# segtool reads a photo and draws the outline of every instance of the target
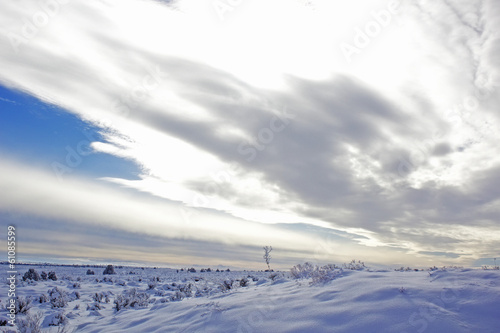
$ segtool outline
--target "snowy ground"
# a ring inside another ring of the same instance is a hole
[[[102,275],[104,268],[90,268],[96,275],[86,275],[88,267],[18,265],[18,282],[16,292],[22,299],[31,299],[31,307],[26,314],[17,314],[17,323],[41,313],[40,324],[43,332],[127,332],[399,332],[500,332],[500,270],[445,268],[435,270],[405,271],[337,268],[332,266],[315,272],[310,266],[294,272],[305,277],[296,279],[290,272],[180,272],[170,269],[115,267],[116,275]],[[21,280],[30,267],[40,273],[54,271],[59,279],[33,282]],[[8,284],[2,283],[0,299],[0,320],[7,320]],[[7,265],[0,265],[3,281],[7,279]],[[0,327],[3,332],[16,331],[11,327]]]

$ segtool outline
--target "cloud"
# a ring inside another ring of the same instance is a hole
[[[469,253],[458,259],[469,260],[491,252],[498,238],[493,235],[498,211],[498,117],[498,63],[493,55],[498,47],[494,2],[419,2],[402,6],[392,24],[376,37],[349,66],[336,47],[353,33],[348,19],[331,20],[335,7],[319,1],[327,14],[302,13],[295,5],[269,5],[258,1],[236,9],[222,22],[212,7],[207,12],[193,9],[191,1],[179,1],[176,8],[157,2],[128,0],[91,3],[76,0],[61,6],[53,16],[35,2],[2,4],[3,38],[1,42],[2,82],[64,108],[101,127],[105,142],[92,142],[94,150],[134,161],[143,167],[139,180],[104,178],[98,185],[81,180],[51,187],[47,176],[32,170],[16,171],[17,165],[4,165],[6,173],[15,177],[2,179],[14,195],[5,198],[3,208],[54,218],[106,224],[132,232],[142,232],[135,219],[141,216],[150,230],[161,230],[164,237],[254,246],[260,236],[275,233],[276,237],[260,239],[291,249],[288,239],[305,251],[312,239],[283,231],[277,223],[298,223],[355,234],[352,240],[366,247],[390,248],[419,256],[443,253]],[[50,20],[30,38],[23,36],[23,26],[43,10]],[[368,16],[372,7],[385,8],[386,3],[378,3],[349,9],[350,16],[358,21]],[[183,216],[194,220],[188,229],[175,219]],[[255,13],[264,13],[259,25],[255,23]],[[14,36],[22,36],[20,45],[12,44]],[[28,207],[25,191],[34,204]],[[131,191],[117,191],[117,184]],[[59,197],[65,204],[56,204]]]

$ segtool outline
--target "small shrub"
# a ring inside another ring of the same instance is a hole
[[[45,271],[41,271],[43,272],[40,274],[41,279],[45,281],[47,280],[48,276],[48,275]]]
[[[92,305],[88,304],[87,305],[87,311],[96,311],[104,309],[104,306],[100,303],[94,302]]]
[[[43,304],[44,303],[48,302],[49,301],[49,297],[45,294],[41,294],[43,295],[40,295],[39,299],[39,303]]]
[[[39,281],[40,280],[40,276],[36,270],[32,268],[31,268],[24,274],[23,279],[23,281],[31,280],[35,281]]]
[[[31,309],[31,305],[32,301],[31,298],[26,298],[22,296],[16,296],[15,310],[14,310],[16,314],[27,314],[27,312]]]
[[[279,278],[280,274],[278,273],[273,273],[269,275],[269,278],[273,281],[275,281],[278,276]]]
[[[39,312],[33,315],[28,315],[24,318],[21,318],[17,319],[17,328],[19,333],[40,333],[42,332],[41,327],[41,325],[43,317],[42,313]]]
[[[56,326],[65,325],[68,321],[68,320],[65,314],[61,311],[53,315],[53,316],[49,322],[48,326]]]
[[[88,269],[86,273],[86,275],[95,275],[95,272],[93,270],[89,269]]]
[[[314,265],[308,262],[303,263],[305,264],[299,264],[291,268],[291,273],[292,277],[296,279],[309,278],[312,274],[313,270],[314,272],[315,267]]]
[[[343,266],[344,269],[353,270],[362,270],[366,268],[365,263],[360,261],[356,262],[357,261],[353,260],[349,263],[344,263]],[[408,270],[411,270],[409,267]]]
[[[134,288],[124,292],[116,297],[114,301],[116,311],[130,307],[147,307],[149,303],[149,297],[150,297],[147,293],[143,292],[139,292]]]
[[[332,264],[319,267],[319,266],[306,262],[307,263],[302,264],[292,267],[291,272],[292,277],[296,279],[311,278],[311,284],[319,284],[328,282],[332,280],[338,276],[342,273],[342,269]]]
[[[243,287],[247,287],[249,284],[249,280],[246,278],[242,278],[240,281],[240,286]]]
[[[172,295],[170,297],[170,301],[179,301],[185,298],[186,296],[183,292],[179,291],[177,291]]]
[[[108,282],[113,283],[113,279],[112,278],[104,277],[102,281],[103,282]]]
[[[95,293],[92,297],[93,300],[98,303],[101,303],[103,299],[105,296],[105,294],[101,292],[99,293]]]
[[[52,308],[64,308],[67,304],[68,302],[66,292],[65,292],[57,287],[53,288],[53,289],[48,291],[49,296],[50,298],[50,302],[52,306]]]
[[[112,275],[116,274],[116,273],[114,269],[113,265],[107,265],[106,269],[103,272],[104,275]]]
[[[231,290],[234,282],[235,281],[231,279],[229,280],[225,280],[220,284],[220,288],[222,292],[225,292]]]
[[[52,271],[48,273],[48,275],[47,279],[50,280],[56,281],[58,280],[55,272]]]

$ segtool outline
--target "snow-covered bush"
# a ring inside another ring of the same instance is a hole
[[[67,299],[67,295],[65,291],[60,289],[56,287],[51,290],[48,291],[49,296],[50,298],[50,302],[52,306],[52,308],[63,308],[67,305],[68,301]]]
[[[41,271],[43,272],[40,274],[41,279],[45,281],[47,280],[48,276],[48,275],[45,271]]]
[[[95,302],[92,305],[88,304],[87,305],[87,311],[96,311],[100,310],[104,308],[104,305],[101,305],[101,303]]]
[[[161,289],[157,289],[156,291],[155,289],[155,296],[163,297],[167,295],[167,291]]]
[[[282,276],[278,273],[271,273],[269,276],[269,278],[273,281],[275,281],[278,277]]]
[[[314,265],[308,262],[297,265],[291,268],[291,273],[292,277],[296,279],[311,278],[311,284],[317,284],[329,282],[342,273],[342,269],[341,269],[335,265],[329,264],[330,265],[320,266]]]
[[[365,263],[360,261],[356,262],[355,260],[353,260],[349,263],[344,263],[343,266],[344,269],[353,270],[363,270],[367,267],[363,264]]]
[[[75,299],[80,299],[81,297],[80,293],[78,291],[74,291],[71,295],[72,298]]]
[[[180,301],[186,297],[185,293],[184,293],[180,291],[176,291],[173,295],[171,295],[169,300],[172,301]]]
[[[49,297],[45,294],[41,294],[43,295],[40,295],[39,299],[39,303],[45,303],[49,301]]]
[[[111,275],[116,274],[116,273],[114,269],[113,265],[107,265],[106,269],[103,272],[104,275]]]
[[[298,279],[307,278],[311,277],[312,273],[315,269],[315,265],[312,264],[308,262],[303,263],[305,264],[299,264],[291,268],[291,274],[293,278]]]
[[[58,280],[55,272],[52,271],[48,273],[47,279],[50,280],[56,281]]]
[[[220,287],[219,285],[221,291],[224,292],[231,290],[233,286],[234,280],[230,279],[228,280],[224,280],[221,284],[220,282]]]
[[[113,283],[113,279],[112,278],[104,277],[102,281],[100,282],[106,282]],[[116,274],[115,272],[114,274]]]
[[[312,279],[311,283],[314,284],[321,284],[326,283],[334,279],[338,276],[341,275],[342,271],[337,267],[334,265],[325,265],[327,266],[317,267],[315,270],[312,275]]]
[[[413,271],[413,269],[409,267],[401,267],[393,270],[403,272],[407,271],[405,272]]]
[[[14,310],[16,314],[27,314],[27,313],[31,307],[32,300],[30,299],[32,298],[26,298],[22,296],[16,296],[15,309],[16,310]]]
[[[100,292],[98,293],[94,293],[92,297],[92,298],[95,302],[100,303],[104,300],[104,302],[109,303],[110,301],[108,293],[110,292]]]
[[[243,287],[247,287],[249,284],[249,280],[247,278],[243,278],[238,282],[240,282],[240,286]]]
[[[36,270],[32,268],[31,268],[24,274],[23,279],[23,281],[31,280],[35,281],[39,281],[41,279],[40,276]]]
[[[28,315],[24,318],[18,318],[17,321],[17,328],[19,333],[40,333],[42,332],[41,328],[41,324],[43,317],[42,313],[38,312],[38,313],[32,315]]]
[[[143,292],[138,292],[135,287],[131,289],[126,291],[124,291],[121,295],[117,295],[114,301],[116,311],[130,307],[147,307],[149,303],[149,297],[150,297],[147,293]]]
[[[48,325],[51,326],[56,326],[65,325],[68,321],[68,319],[62,310],[52,315],[51,316],[48,320]]]
[[[89,269],[88,269],[86,273],[86,275],[95,275],[95,272],[93,270]]]

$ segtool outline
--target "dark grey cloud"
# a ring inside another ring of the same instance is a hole
[[[187,119],[180,114],[164,112],[160,109],[141,108],[131,114],[131,118],[197,146],[227,162],[238,166],[237,174],[243,177],[249,173],[259,174],[268,186],[278,185],[280,189],[280,199],[283,203],[298,202],[305,206],[296,213],[328,222],[337,227],[361,228],[374,232],[387,242],[410,240],[424,247],[428,244],[459,244],[452,238],[429,237],[427,230],[420,236],[403,232],[398,229],[408,227],[426,230],[433,225],[446,225],[485,226],[494,222],[492,218],[496,211],[483,211],[483,205],[498,198],[498,192],[493,184],[497,183],[494,170],[474,176],[482,194],[477,197],[457,186],[442,186],[431,180],[417,188],[406,181],[410,173],[400,173],[401,159],[413,161],[410,172],[426,166],[430,158],[446,158],[452,151],[452,145],[445,140],[449,125],[433,112],[422,118],[400,109],[386,97],[360,82],[345,76],[338,76],[321,82],[289,77],[287,94],[254,88],[226,73],[198,63],[173,58],[162,60],[165,68],[175,68],[167,73],[185,98],[208,110],[216,118],[215,122]],[[239,138],[217,135],[218,126],[230,124],[250,136],[258,139],[260,130],[268,128],[273,115],[270,108],[280,113],[280,106],[290,115],[287,126],[281,131],[273,133],[272,139],[261,151],[254,148],[254,144]],[[234,198],[238,193],[229,183],[216,194],[246,207],[262,207],[266,202],[253,196]],[[370,177],[358,178],[350,160],[355,157],[366,160],[363,172],[373,173]],[[238,149],[243,143],[256,154],[239,154]],[[194,181],[187,185],[201,192],[205,183]],[[348,212],[347,216],[338,213],[339,209]],[[350,149],[358,150],[354,157]]]

